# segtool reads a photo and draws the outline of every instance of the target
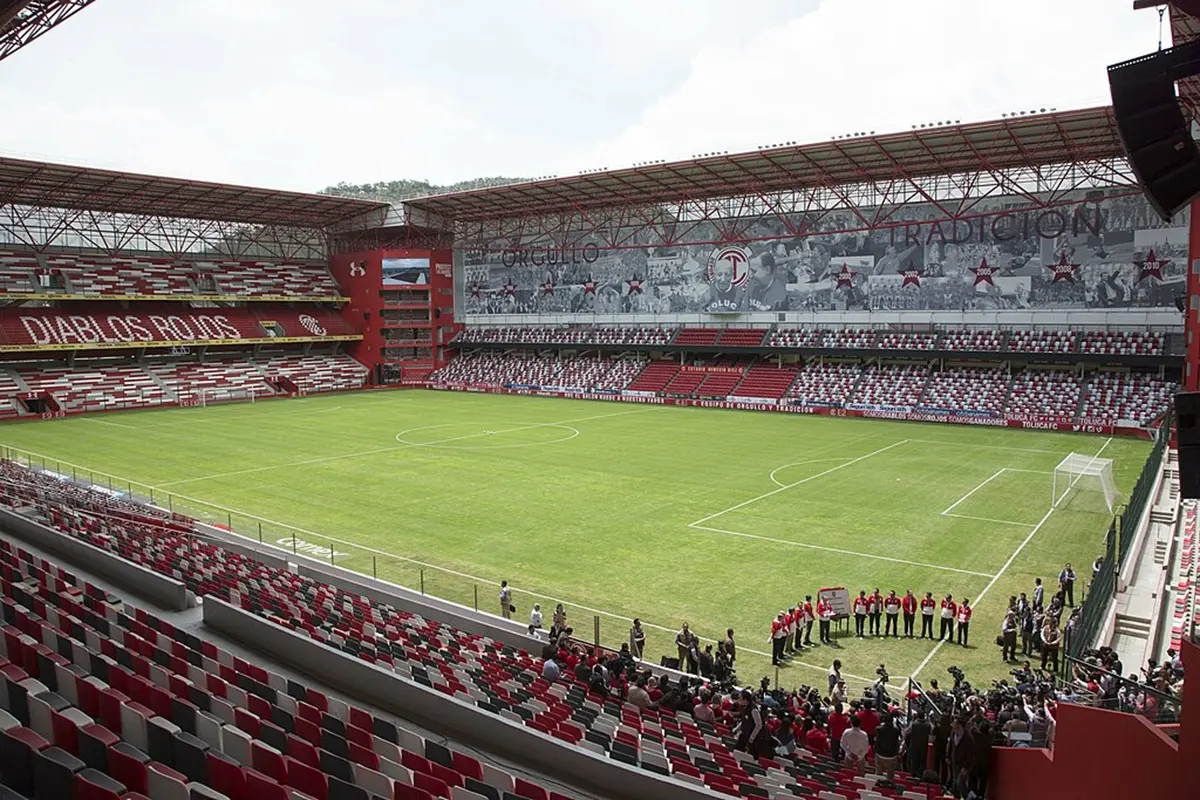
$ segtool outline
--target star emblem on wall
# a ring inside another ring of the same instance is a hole
[[[1150,249],[1145,259],[1139,262],[1135,262],[1139,268],[1139,274],[1137,279],[1137,283],[1149,277],[1153,277],[1159,281],[1163,280],[1162,268],[1171,263],[1171,259],[1167,259],[1159,258],[1154,249]]]
[[[482,296],[482,286],[477,282],[473,282],[470,287],[470,291],[471,297],[477,299]]]
[[[1052,282],[1058,282],[1064,280],[1074,283],[1075,275],[1080,265],[1076,263],[1069,263],[1066,253],[1063,253],[1057,263],[1047,265],[1047,268],[1051,270],[1053,275]]]
[[[503,289],[505,296],[510,297],[514,297],[517,290],[517,286],[510,281],[504,285]]]
[[[595,295],[597,286],[596,282],[589,275],[589,278],[583,282],[583,290],[585,294],[590,294]]]
[[[849,288],[853,286],[854,277],[858,274],[850,269],[848,265],[843,263],[840,271],[836,272],[833,276],[835,280],[835,288]]]
[[[643,280],[635,276],[634,277],[626,281],[628,288],[628,294],[632,295],[633,293],[642,294],[643,292]]]
[[[917,268],[910,263],[906,269],[899,271],[902,278],[901,288],[912,286],[919,288],[922,275],[921,270]]]
[[[549,295],[553,296],[555,292],[555,285],[552,281],[548,280],[541,285],[543,295]]]
[[[974,268],[970,268],[970,271],[974,273],[975,277],[973,285],[977,286],[981,283],[986,283],[994,287],[994,277],[999,271],[999,267],[989,265],[985,257],[983,258],[979,266]]]

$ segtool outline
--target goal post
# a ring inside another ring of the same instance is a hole
[[[1063,503],[1073,491],[1085,490],[1102,492],[1109,512],[1113,511],[1116,499],[1116,489],[1112,471],[1112,459],[1071,452],[1054,468],[1052,492],[1052,505],[1056,507]]]

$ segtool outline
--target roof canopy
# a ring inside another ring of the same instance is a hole
[[[989,122],[924,128],[903,133],[837,140],[807,145],[767,148],[745,153],[724,155],[425,197],[407,201],[408,206],[461,222],[571,213],[583,210],[646,205],[822,187],[829,188],[879,180],[906,179],[966,171],[999,170],[1118,157],[1123,153],[1110,106],[1023,116]]]
[[[92,4],[96,0],[0,0],[0,61],[6,58]]]
[[[389,206],[380,202],[153,176],[0,157],[0,205],[19,205],[77,210],[294,227],[326,228],[349,219],[374,212],[385,213]]]

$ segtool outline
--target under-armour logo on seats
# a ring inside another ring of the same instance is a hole
[[[366,267],[365,262],[351,262],[349,266],[349,273],[350,277],[364,277],[366,274]]]

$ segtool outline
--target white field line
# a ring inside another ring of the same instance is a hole
[[[329,456],[206,475],[155,484],[152,488],[156,489],[221,478],[257,473],[291,467],[304,466],[395,451],[413,447],[425,447],[489,435],[488,431],[421,443],[403,443],[387,447]],[[492,434],[502,434],[544,427],[552,427],[571,423],[645,412],[658,409],[654,407],[567,420],[561,422],[529,424],[490,432]]]
[[[942,516],[986,522],[1024,527],[1028,528],[1033,527],[1034,523],[1029,523],[1006,520],[953,513],[942,512]]]
[[[920,562],[880,555],[787,540],[700,525],[692,524],[689,528],[704,531],[765,541],[788,546],[822,551],[863,558],[879,560],[943,571],[953,572],[991,578],[992,574],[924,562]]]
[[[1011,555],[1006,562],[981,592],[977,594],[974,608],[978,608],[987,594],[1006,572],[1024,549],[1052,515],[1057,506],[1052,505],[1050,508]],[[909,676],[915,679],[936,655],[946,640],[939,640],[924,659]],[[1110,436],[1092,458],[1099,457],[1112,441]]]
[[[944,510],[941,515],[946,516],[955,508],[966,500],[993,480],[1001,476],[1006,470],[1002,468],[989,477],[984,480]]]
[[[97,419],[89,416],[81,416],[80,419],[93,424],[103,425],[127,429],[138,430],[139,426],[130,425],[122,423],[113,422],[108,420]]]
[[[845,460],[840,457],[833,457],[831,458],[820,458],[788,463],[772,470],[769,474],[769,479],[778,486],[783,487],[786,485],[775,477],[778,472],[793,466],[798,466],[816,463],[825,463],[833,461],[839,462]]]
[[[782,485],[775,489],[750,499],[744,501],[690,523],[688,527],[698,527],[711,520],[779,493],[840,470],[909,442],[907,438],[861,456],[849,460],[823,471],[791,483]]]

